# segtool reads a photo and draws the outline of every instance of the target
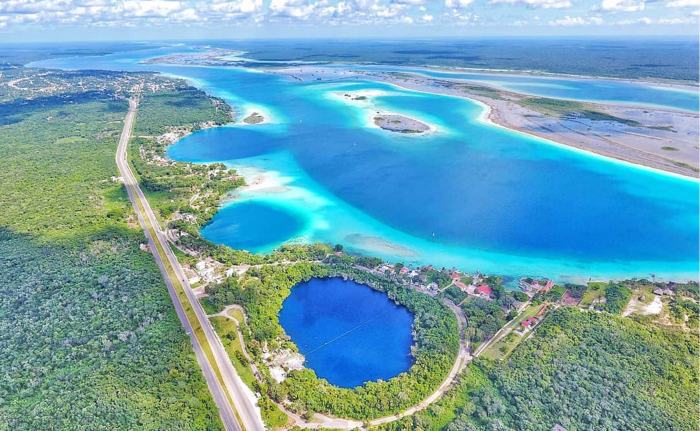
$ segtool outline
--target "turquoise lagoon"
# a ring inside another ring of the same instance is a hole
[[[561,77],[548,75],[532,76],[508,73],[489,73],[472,71],[446,70],[439,70],[428,68],[377,66],[361,66],[362,70],[392,71],[415,74],[429,77],[488,84],[511,91],[536,96],[593,102],[612,102],[643,106],[655,106],[687,111],[698,112],[700,100],[697,88],[692,90],[687,87],[677,88],[616,79],[592,79],[580,77]],[[351,65],[342,65],[347,68]]]
[[[420,93],[372,81],[340,81],[328,83],[300,83],[272,73],[239,68],[140,65],[137,60],[164,53],[157,51],[52,60],[37,64],[47,67],[154,70],[187,78],[199,87],[232,103],[239,111],[264,111],[271,121],[257,126],[233,125],[195,132],[169,148],[171,158],[195,162],[221,161],[240,170],[252,186],[239,190],[214,220],[217,228],[204,233],[211,241],[242,246],[223,233],[227,223],[267,234],[250,244],[251,251],[266,251],[286,241],[342,243],[350,250],[413,264],[428,264],[509,275],[543,275],[561,279],[616,278],[654,274],[661,278],[698,278],[698,181],[611,160],[495,126],[483,120],[484,107],[468,99]],[[401,136],[372,127],[370,116],[377,110],[404,113],[434,125],[437,131],[425,136]],[[588,86],[578,97],[594,100],[608,99],[609,91]],[[627,87],[616,94],[632,103],[658,104],[659,98],[639,102]],[[346,93],[368,94],[368,102],[351,102],[342,96]],[[230,215],[240,205],[248,205],[244,223]],[[265,231],[274,218],[292,220],[282,228]],[[658,89],[671,99],[676,96],[676,90]],[[627,84],[610,80],[605,87]],[[571,88],[580,80],[568,80]]]

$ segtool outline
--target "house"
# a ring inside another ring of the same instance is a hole
[[[535,279],[528,277],[524,278],[519,279],[519,286],[522,291],[527,292],[536,291],[540,289],[539,281]]]
[[[556,424],[552,429],[552,431],[568,431],[564,427],[558,424]]]
[[[554,286],[554,282],[551,280],[547,280],[546,284],[545,285],[542,289],[542,292],[547,292]]]
[[[195,268],[198,270],[196,271],[201,271],[205,269],[206,265],[206,262],[204,261],[200,261],[196,263]]]
[[[492,289],[487,285],[486,284],[482,284],[478,286],[477,286],[475,290],[477,294],[489,297],[492,293]]]
[[[392,266],[386,264],[382,264],[378,269],[381,273],[387,274],[388,273],[393,273],[394,269]]]
[[[537,319],[534,317],[530,317],[521,322],[521,326],[524,328],[530,328],[534,327],[537,323]]]
[[[458,280],[461,278],[461,274],[459,272],[455,271],[450,274],[450,277],[453,281]]]

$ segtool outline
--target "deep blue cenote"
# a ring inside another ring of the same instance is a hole
[[[203,233],[212,241],[263,253],[286,241],[342,243],[348,249],[404,263],[430,264],[509,275],[542,275],[560,279],[647,277],[650,273],[669,278],[696,278],[698,269],[698,182],[610,160],[494,126],[482,120],[483,107],[468,99],[414,92],[371,81],[348,81],[300,83],[282,75],[231,67],[191,67],[139,64],[140,60],[174,51],[170,48],[41,62],[41,66],[93,69],[153,70],[189,78],[197,87],[222,98],[241,111],[258,110],[265,113],[270,122],[254,126],[235,125],[199,131],[171,146],[168,155],[177,160],[196,162],[222,161],[239,170],[252,183],[246,172],[255,172],[268,186],[239,191],[239,199],[225,206]],[[464,74],[459,79],[491,81],[508,88],[546,96],[588,100],[614,100],[633,104],[670,106],[686,110],[697,110],[698,93],[613,81]],[[438,131],[425,137],[403,136],[373,128],[368,117],[378,109],[410,115],[435,126]],[[371,93],[368,104],[350,103],[341,96],[349,91]]]
[[[338,278],[312,279],[292,288],[290,296],[285,300],[279,317],[281,325],[306,359],[305,365],[315,371],[318,376],[337,386],[350,388],[358,386],[368,381],[386,380],[409,369],[413,361],[410,351],[413,341],[412,334],[413,316],[405,307],[393,303],[384,293],[376,291],[367,286]]]

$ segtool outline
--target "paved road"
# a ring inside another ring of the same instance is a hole
[[[127,192],[148,240],[150,248],[161,271],[177,313],[190,338],[194,351],[210,390],[217,405],[225,428],[232,431],[260,431],[265,430],[259,411],[255,405],[255,399],[235,371],[229,358],[192,290],[176,258],[171,249],[147,200],[141,190],[127,162],[126,152],[138,106],[138,99],[134,98],[130,102],[129,111],[126,117],[116,156],[116,162],[124,182]],[[223,387],[217,378],[213,366],[206,356],[189,322],[156,246],[157,241],[165,252],[168,263],[173,269],[202,328],[224,382]],[[241,428],[232,407],[226,396],[226,391],[233,401],[242,423]],[[148,228],[149,222],[156,234],[154,239]],[[139,210],[137,200],[143,209],[144,215]]]
[[[458,354],[452,367],[448,374],[439,387],[431,394],[421,402],[397,414],[371,420],[369,424],[374,427],[393,422],[405,417],[411,416],[427,407],[442,397],[452,384],[455,379],[472,359],[469,352],[468,342],[461,339],[466,322],[464,315],[461,309],[449,301],[442,302],[454,313],[457,319],[458,327],[458,333],[460,334],[460,346]]]

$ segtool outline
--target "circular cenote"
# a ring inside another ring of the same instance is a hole
[[[281,325],[306,359],[306,366],[314,371],[321,378],[338,387],[352,388],[370,381],[387,380],[409,369],[413,363],[411,348],[413,341],[413,316],[407,308],[394,302],[384,293],[353,281],[336,278],[316,278],[296,285],[284,302],[279,318]]]

